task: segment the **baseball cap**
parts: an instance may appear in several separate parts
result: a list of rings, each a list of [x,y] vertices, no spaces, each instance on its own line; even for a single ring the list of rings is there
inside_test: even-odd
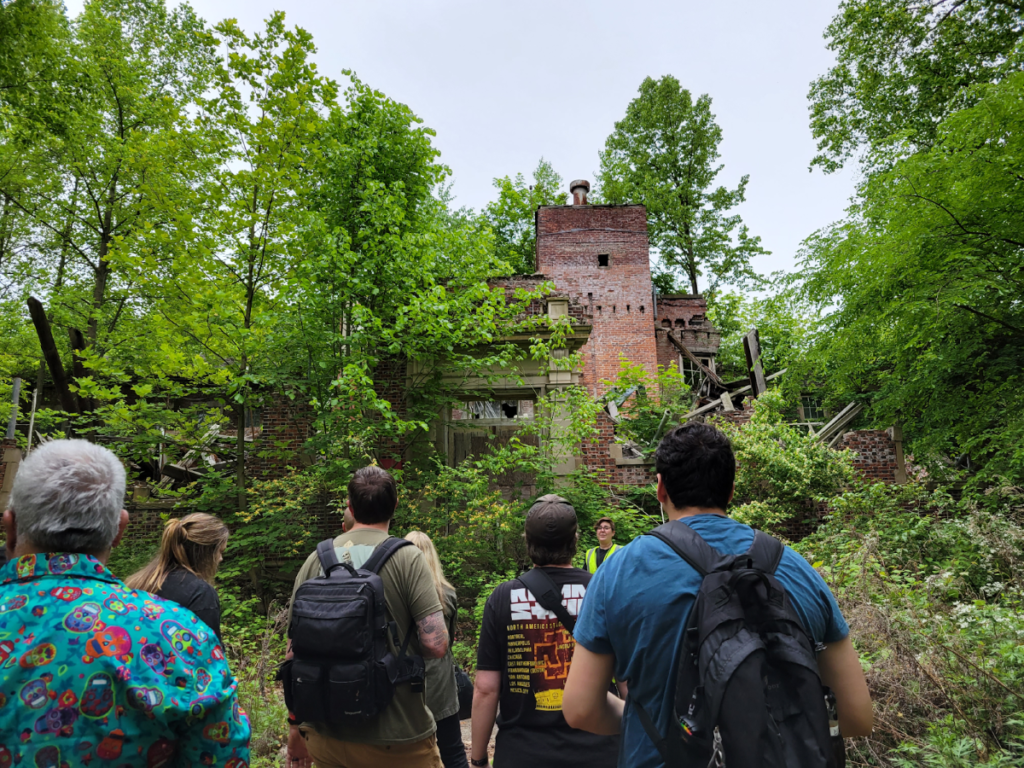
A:
[[[574,509],[568,501],[562,497],[555,494],[547,494],[537,499],[526,514],[525,532],[531,539],[538,540],[556,541],[565,539],[577,532],[577,517]]]

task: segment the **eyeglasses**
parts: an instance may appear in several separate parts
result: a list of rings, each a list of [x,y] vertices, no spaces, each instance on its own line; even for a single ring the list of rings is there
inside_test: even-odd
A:
[[[597,528],[598,531],[609,531],[613,530],[611,527],[606,525],[602,525]]]

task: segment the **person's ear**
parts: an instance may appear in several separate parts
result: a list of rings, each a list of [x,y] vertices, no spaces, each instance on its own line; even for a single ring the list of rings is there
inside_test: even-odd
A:
[[[669,499],[661,474],[657,473],[657,487],[656,496],[658,501],[662,504],[668,503]]]
[[[115,547],[119,545],[130,521],[129,513],[125,509],[121,509],[118,525],[118,531],[111,545],[111,548]]]
[[[732,485],[729,495],[727,503],[731,503],[733,499],[735,492],[735,481]]]
[[[13,553],[17,544],[17,530],[14,510],[8,509],[2,513],[2,525],[6,536],[7,560],[13,559]]]

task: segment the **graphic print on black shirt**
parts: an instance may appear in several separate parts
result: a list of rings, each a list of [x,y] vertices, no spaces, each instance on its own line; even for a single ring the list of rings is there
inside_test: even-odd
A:
[[[531,592],[518,579],[499,585],[486,603],[478,650],[478,670],[502,671],[495,767],[528,765],[538,768],[548,765],[564,765],[566,760],[598,768],[617,765],[618,738],[590,734],[569,727],[562,713],[562,699],[575,645],[573,638],[553,614],[542,607]],[[591,576],[582,569],[545,567],[545,571],[560,589],[565,607],[571,616],[577,616]]]

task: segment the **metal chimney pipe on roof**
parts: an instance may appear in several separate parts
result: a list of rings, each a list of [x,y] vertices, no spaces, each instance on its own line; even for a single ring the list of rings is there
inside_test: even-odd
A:
[[[589,181],[580,179],[582,180],[574,180],[570,185],[570,190],[573,197],[572,205],[584,205],[588,204],[587,195],[590,189]]]

